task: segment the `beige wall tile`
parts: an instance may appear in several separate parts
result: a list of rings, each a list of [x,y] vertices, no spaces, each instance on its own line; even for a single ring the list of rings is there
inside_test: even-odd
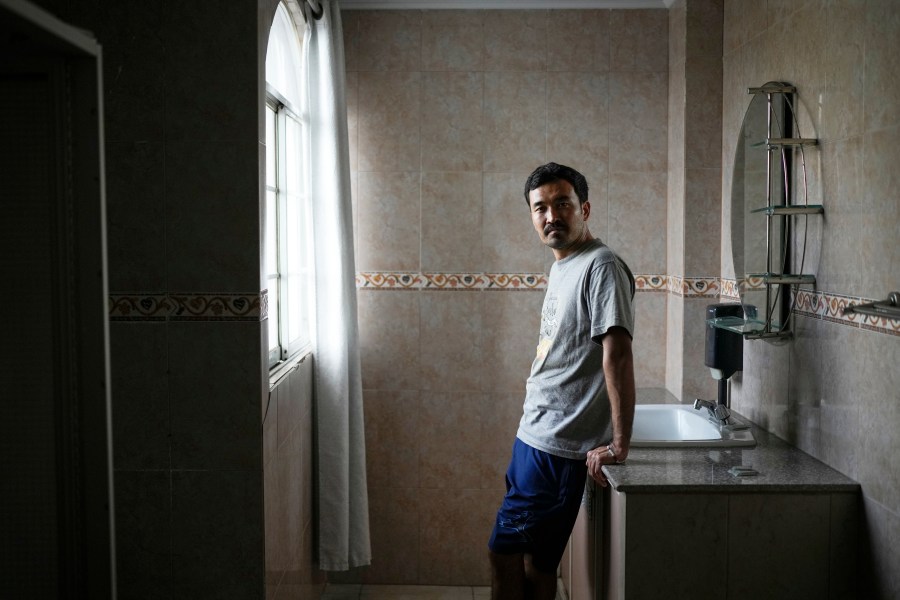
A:
[[[684,220],[686,227],[684,245],[684,275],[690,277],[704,277],[717,276],[721,261],[719,251],[722,227],[720,210],[721,202],[720,190],[721,182],[721,172],[719,168],[699,169],[687,168],[685,173]]]
[[[418,422],[415,429],[419,450],[419,488],[462,489],[477,489],[482,487],[482,466],[484,459],[481,449],[481,420],[482,408],[488,401],[487,395],[482,393],[444,392],[431,391],[422,394]]]
[[[428,272],[480,272],[483,253],[482,246],[482,176],[479,172],[456,173],[422,173],[422,270]]]
[[[359,315],[361,368],[363,388],[367,390],[420,390],[420,368],[419,345],[420,309],[418,293],[406,291],[383,291],[362,291],[357,294]]]
[[[894,460],[900,451],[900,405],[897,401],[897,391],[900,387],[900,376],[896,368],[896,359],[900,354],[900,339],[896,336],[879,335],[861,330],[860,335],[861,365],[859,381],[862,385],[857,387],[855,397],[859,403],[859,438],[857,445],[860,455],[864,460],[859,460],[857,476],[867,496],[880,503],[895,514],[900,513],[900,476]]]
[[[686,58],[687,10],[687,0],[675,0],[669,8],[668,15],[668,66],[670,69],[674,65],[684,65]]]
[[[491,10],[484,13],[484,42],[485,46],[484,67],[486,71],[506,72],[513,71],[543,71],[546,67],[546,49],[549,41],[546,34],[549,16],[546,10],[524,11]]]
[[[484,250],[483,267],[486,272],[542,272],[547,255],[553,256],[541,243],[531,221],[529,209],[525,203],[524,192],[524,185],[530,170],[518,173],[485,173],[483,183],[484,214],[482,219],[484,236],[482,245]]]
[[[897,275],[900,271],[900,244],[896,243],[900,220],[900,202],[897,197],[897,191],[900,187],[900,173],[895,166],[900,156],[896,142],[900,129],[899,125],[891,128],[868,134],[863,138],[864,154],[863,166],[864,198],[860,220],[861,225],[858,252],[861,275],[860,288],[853,293],[865,297],[882,299],[897,286]]]
[[[419,271],[420,266],[420,173],[362,172],[359,177],[359,271],[377,270]]]
[[[405,10],[395,11],[358,11],[358,30],[356,63],[359,69],[365,71],[415,71],[421,68],[422,29],[421,11]]]
[[[832,143],[823,142],[820,149],[822,162],[830,167],[823,169],[823,182],[821,203],[825,206],[826,214],[825,219],[818,219],[821,236],[811,238],[811,246],[819,251],[818,262],[813,255],[809,263],[811,272],[817,273],[817,286],[823,290],[860,290],[861,275],[864,268],[861,264],[860,245],[862,238],[862,220],[866,204],[864,193],[866,187],[863,176],[865,149],[862,134]]]
[[[666,246],[666,259],[667,267],[666,274],[673,276],[685,276],[685,218],[684,199],[685,191],[684,187],[685,173],[683,168],[672,167],[668,173],[667,188]],[[674,157],[670,153],[670,160]]]
[[[480,171],[483,161],[483,102],[484,90],[482,73],[435,72],[422,74],[422,103],[427,115],[421,122],[421,163],[423,171]]]
[[[420,366],[422,389],[435,392],[448,391],[477,391],[481,389],[481,365],[483,361],[482,341],[483,323],[480,307],[480,293],[436,291],[419,293],[421,303]]]
[[[364,390],[367,480],[369,488],[419,488],[420,445],[417,434],[420,424],[420,393],[416,390],[381,391],[375,390]]]
[[[588,219],[588,224],[591,234],[605,242],[609,239],[609,179],[608,174],[593,171],[589,168],[580,168],[579,163],[571,165],[584,175],[589,185],[588,198],[591,207]]]
[[[484,81],[484,171],[523,171],[527,173],[544,161],[546,154],[547,114],[546,75],[542,73],[532,73],[501,72],[492,74]]]
[[[366,72],[359,74],[359,112],[358,116],[359,170],[364,171],[418,171],[420,164],[420,118],[421,74],[417,72]]]
[[[256,470],[173,471],[171,480],[172,516],[171,522],[172,542],[172,582],[173,596],[196,597],[211,595],[218,597],[233,595],[248,597],[258,595],[263,588],[263,520],[262,471]],[[213,568],[197,569],[194,559],[199,551]],[[241,544],[234,544],[234,539],[242,540]]]
[[[719,303],[719,299],[707,298],[684,298],[684,304],[682,344],[683,365],[682,400],[690,402],[697,398],[704,398],[717,401],[718,395],[718,382],[712,378],[709,368],[705,364],[706,335],[707,331],[706,316],[707,307],[711,304]]]
[[[341,19],[344,47],[345,70],[349,72],[359,70],[359,65],[358,61],[359,51],[358,47],[359,41],[359,11],[353,11],[341,10]]]
[[[622,172],[665,172],[667,167],[667,108],[668,104],[667,71],[657,72],[612,72],[610,78],[610,146],[615,149],[610,156],[610,171],[615,173]]]
[[[685,67],[685,82],[672,84],[681,86],[688,91],[686,95],[683,115],[684,125],[684,134],[679,141],[684,145],[684,165],[689,168],[718,168],[722,160],[722,97],[721,84],[723,76],[721,61],[706,56],[689,60]],[[709,90],[701,94],[695,93],[696,90]]]
[[[550,42],[547,46],[547,69],[551,71],[592,71],[607,72],[609,68],[610,40],[609,26],[610,10],[551,10],[548,17],[549,21]]]
[[[172,555],[172,502],[170,473],[166,471],[139,471],[117,470],[115,474],[115,503],[118,508],[115,515],[117,593],[137,598],[146,597],[148,590],[164,596],[170,594],[172,589],[171,573]]]
[[[170,410],[167,380],[165,376],[168,366],[167,332],[165,323],[131,323],[115,322],[110,324],[110,356],[111,382],[116,398],[116,417],[113,422],[114,463],[117,469],[170,469]]]
[[[668,10],[612,10],[610,17],[610,36],[611,46],[610,67],[612,71],[666,72],[668,68]]]
[[[900,56],[898,51],[897,41],[900,36],[900,5],[890,0],[874,0],[866,3],[865,67],[866,71],[865,88],[865,128],[867,132],[897,126],[900,122]]]
[[[251,158],[258,156],[258,143],[254,136],[243,143],[205,141],[167,142],[165,150],[165,251],[167,289],[182,291],[206,290],[223,291],[236,290],[245,291],[259,289],[259,208],[258,163]]]
[[[643,173],[639,178],[631,174],[610,174],[609,224],[610,234],[607,242],[629,265],[633,273],[664,273],[666,268],[666,239],[659,233],[665,231],[666,192],[667,188],[666,173]]]
[[[379,558],[364,572],[364,582],[371,583],[419,584],[419,533],[422,522],[419,490],[412,488],[375,488],[369,487],[370,525],[373,555]]]
[[[483,69],[485,47],[484,15],[482,11],[455,10],[423,11],[422,69],[428,71],[479,71]]]
[[[642,293],[635,295],[635,328],[633,344],[635,379],[637,388],[666,387],[666,336],[667,320],[666,315],[667,293]]]
[[[552,161],[571,166],[583,172],[590,172],[605,175],[608,170],[610,140],[609,135],[608,110],[609,96],[608,77],[606,73],[554,72],[547,75],[548,104],[549,110],[547,129],[547,155]]]
[[[686,23],[685,57],[687,62],[700,59],[710,59],[718,61],[723,54],[723,37],[722,33],[723,17],[723,0],[692,0],[687,6],[685,19]]]
[[[524,395],[524,383],[527,372],[522,378],[522,391],[514,392],[490,392],[481,408],[479,451],[482,455],[480,488],[497,493],[491,501],[492,506],[498,507],[504,491],[505,474],[510,461],[511,451],[519,424],[523,414]]]
[[[862,134],[864,130],[863,118],[865,83],[864,53],[866,46],[866,21],[864,17],[867,4],[865,0],[830,0],[826,7],[826,86],[824,102],[820,104],[823,111],[820,136],[825,141],[835,141]]]
[[[500,291],[481,294],[482,312],[486,328],[483,338],[483,348],[485,359],[483,366],[484,390],[494,392],[517,392],[524,395],[526,380],[530,372],[538,337],[541,310],[544,293],[527,291],[509,293]]]
[[[445,490],[422,489],[420,493],[422,523],[419,542],[420,583],[436,585],[488,585],[490,580],[489,564],[485,557],[485,548],[501,498],[498,493],[484,490],[461,489],[452,494],[447,494]],[[454,548],[454,552],[448,552],[447,548]]]
[[[215,321],[201,322],[168,322],[167,331],[169,376],[168,385],[171,416],[171,466],[175,469],[258,469],[262,462],[259,354],[259,322],[228,323],[227,328]],[[196,348],[215,348],[217,352],[198,352]],[[207,377],[197,377],[201,372]]]
[[[684,362],[683,349],[684,323],[683,315],[684,309],[684,298],[676,295],[668,295],[664,306],[666,318],[666,328],[665,353],[663,357],[665,368],[663,372],[665,387],[670,393],[674,394],[679,401],[683,401]],[[651,343],[659,344],[660,340],[651,340]]]

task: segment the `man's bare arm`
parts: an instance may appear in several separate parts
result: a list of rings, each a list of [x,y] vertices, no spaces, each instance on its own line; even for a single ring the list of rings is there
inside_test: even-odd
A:
[[[602,465],[625,461],[629,451],[635,407],[635,388],[631,337],[624,328],[612,327],[603,335],[601,342],[604,350],[603,357],[603,368],[610,403],[613,431],[611,446],[615,456],[610,454],[605,446],[589,451],[587,462],[590,476],[603,486],[607,485],[606,478],[601,471]]]

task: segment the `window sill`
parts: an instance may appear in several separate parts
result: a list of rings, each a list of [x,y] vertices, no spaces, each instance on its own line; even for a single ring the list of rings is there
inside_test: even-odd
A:
[[[269,387],[270,391],[276,387],[289,373],[295,370],[302,363],[308,359],[312,359],[312,350],[308,348],[301,351],[294,356],[282,362],[270,369],[269,374]]]

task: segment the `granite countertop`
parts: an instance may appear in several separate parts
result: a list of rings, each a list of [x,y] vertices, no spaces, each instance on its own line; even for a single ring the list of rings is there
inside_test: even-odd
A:
[[[732,448],[631,448],[625,464],[605,466],[604,470],[613,488],[621,492],[761,492],[853,492],[859,490],[859,484],[836,470],[753,424],[735,412],[737,419],[749,424],[757,443],[756,447]],[[752,467],[758,475],[739,477],[731,474],[728,470],[735,466]]]

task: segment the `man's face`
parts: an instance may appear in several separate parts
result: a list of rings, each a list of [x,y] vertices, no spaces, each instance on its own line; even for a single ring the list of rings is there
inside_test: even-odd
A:
[[[590,237],[586,224],[590,211],[590,202],[580,203],[571,184],[563,179],[542,185],[529,193],[529,201],[533,225],[543,243],[552,249],[557,260],[563,258],[582,242]]]

